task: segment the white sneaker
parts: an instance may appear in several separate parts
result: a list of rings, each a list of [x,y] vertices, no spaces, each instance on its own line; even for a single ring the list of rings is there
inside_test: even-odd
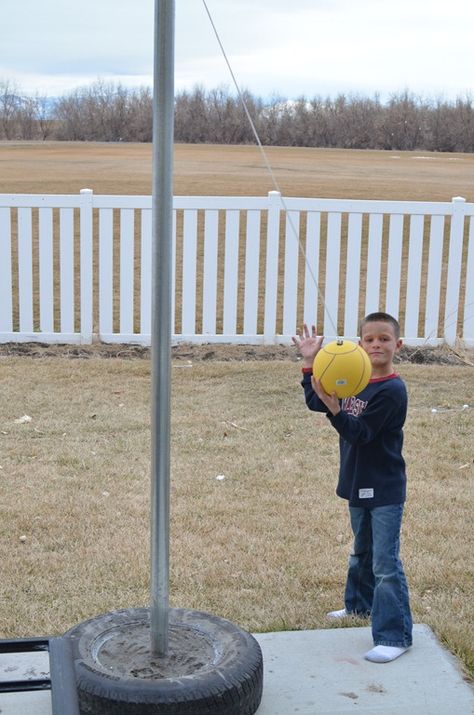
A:
[[[394,647],[378,645],[364,655],[365,659],[375,663],[385,663],[390,662],[401,656],[403,654],[410,648],[406,647]]]
[[[349,616],[345,608],[340,610],[332,611],[326,614],[326,617],[330,620],[339,620],[345,618]]]

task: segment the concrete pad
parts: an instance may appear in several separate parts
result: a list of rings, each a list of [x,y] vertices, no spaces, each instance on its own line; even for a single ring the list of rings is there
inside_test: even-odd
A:
[[[0,711],[1,715],[52,715],[51,693],[48,689],[43,691],[38,691],[14,693],[0,693]]]
[[[33,682],[41,679],[49,678],[49,653],[45,651],[34,651],[36,652],[0,653],[0,684],[14,680],[25,680]],[[0,715],[51,715],[52,710],[50,689],[13,693],[0,693]]]
[[[49,678],[50,672],[49,659],[49,655],[48,651],[31,651],[29,652],[0,653],[0,683],[8,682],[15,680],[35,681]]]
[[[372,647],[370,628],[331,628],[323,630],[268,633],[255,635],[263,651],[264,663],[264,689],[262,701],[256,715],[328,715],[350,713],[367,715],[474,715],[474,688],[464,680],[457,660],[438,642],[430,628],[425,625],[414,625],[414,647],[394,662],[386,664],[374,664],[365,660],[362,655]],[[46,651],[29,653],[0,654],[0,682],[20,678],[37,679],[49,675],[49,655]],[[34,691],[26,693],[0,693],[0,715],[52,715],[50,691]]]
[[[465,681],[455,658],[441,646],[427,625],[414,625],[414,646],[398,659],[389,664],[376,664],[365,660],[362,655],[373,647],[370,628],[334,628],[323,630],[259,634],[255,636],[261,646],[264,659],[264,690],[261,704],[256,715],[330,715],[338,713],[352,713],[382,715],[468,715],[474,713],[474,689]]]

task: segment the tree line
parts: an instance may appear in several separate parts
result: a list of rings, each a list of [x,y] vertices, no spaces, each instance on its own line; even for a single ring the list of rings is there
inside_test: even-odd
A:
[[[451,152],[474,152],[474,105],[470,94],[450,101],[441,98],[425,99],[406,90],[392,95],[384,102],[378,95],[370,98],[357,95],[340,94],[335,97],[303,97],[293,100],[275,96],[269,102],[246,91],[242,95],[261,142],[266,145],[398,150],[421,150]],[[52,100],[43,96],[26,96],[9,81],[0,81],[0,140],[42,140],[151,142],[153,101],[151,88],[132,89],[99,80],[89,86],[77,89],[65,96]],[[177,92],[175,99],[175,142],[191,143],[255,144],[255,136],[241,99],[224,87],[208,90],[197,86],[193,89]]]

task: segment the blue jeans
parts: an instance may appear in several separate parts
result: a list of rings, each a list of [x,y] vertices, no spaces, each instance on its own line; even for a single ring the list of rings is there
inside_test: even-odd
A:
[[[403,512],[403,504],[371,508],[349,507],[350,516],[354,539],[353,552],[350,557],[345,593],[345,607],[347,612],[365,616],[371,616],[374,645],[405,647],[412,645],[412,619],[410,610],[408,588],[402,564],[399,557],[401,524]]]

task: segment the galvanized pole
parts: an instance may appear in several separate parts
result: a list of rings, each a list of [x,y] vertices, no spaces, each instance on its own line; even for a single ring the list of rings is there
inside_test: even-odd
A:
[[[161,657],[168,653],[169,611],[169,509],[170,487],[170,418],[171,396],[171,309],[173,178],[174,61],[174,23],[175,13],[174,0],[155,0],[155,26],[153,124],[152,268],[152,446],[151,469],[152,490],[151,499],[151,653]]]

